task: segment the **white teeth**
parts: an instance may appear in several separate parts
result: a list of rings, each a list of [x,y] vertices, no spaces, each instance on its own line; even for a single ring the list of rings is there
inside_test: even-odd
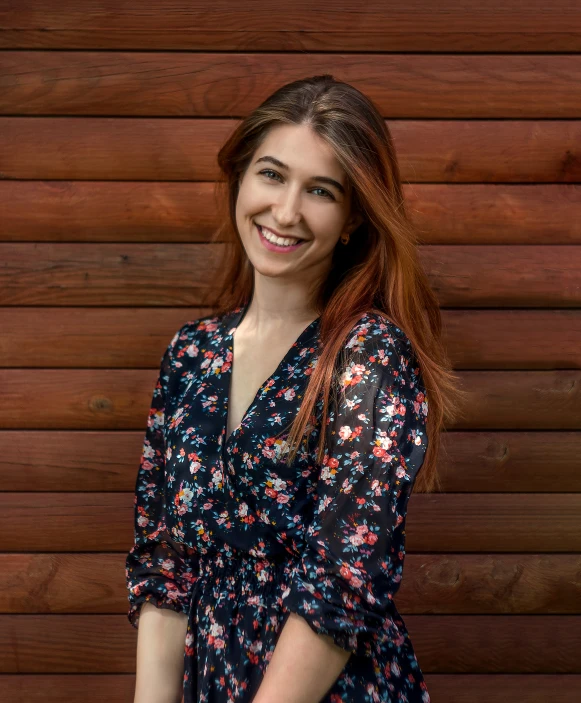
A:
[[[295,238],[283,238],[275,235],[266,228],[259,226],[261,232],[264,237],[269,241],[278,245],[283,246],[290,246],[297,243],[299,240]]]

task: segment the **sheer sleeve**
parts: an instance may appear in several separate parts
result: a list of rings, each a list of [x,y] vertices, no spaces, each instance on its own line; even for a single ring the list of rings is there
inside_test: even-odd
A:
[[[180,333],[178,331],[163,354],[158,378],[153,393],[138,472],[135,485],[134,504],[134,543],[126,557],[126,580],[129,604],[128,620],[137,630],[142,604],[150,600],[157,608],[168,608],[185,613],[189,612],[190,595],[197,576],[194,569],[193,550],[186,545],[171,538],[166,524],[165,483],[165,470],[166,450],[164,425],[173,350]]]
[[[339,366],[338,398],[331,400],[329,418],[326,428],[326,449],[316,489],[314,517],[306,532],[306,545],[288,588],[283,594],[284,607],[304,617],[315,632],[331,636],[336,644],[349,652],[369,657],[374,640],[398,637],[397,628],[393,627],[392,599],[399,586],[403,571],[406,510],[414,479],[422,464],[427,447],[426,421],[428,405],[418,366],[409,341],[393,323],[386,324],[373,318],[357,325],[347,345],[351,358]]]

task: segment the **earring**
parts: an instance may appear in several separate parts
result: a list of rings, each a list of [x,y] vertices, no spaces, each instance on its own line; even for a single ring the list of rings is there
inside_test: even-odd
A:
[[[340,238],[343,245],[347,245],[349,241],[350,236],[348,232],[342,234]]]

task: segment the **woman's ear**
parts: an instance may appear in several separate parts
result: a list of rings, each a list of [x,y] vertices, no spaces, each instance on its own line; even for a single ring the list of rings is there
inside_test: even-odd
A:
[[[346,224],[345,230],[351,233],[357,229],[364,221],[364,218],[361,213],[357,212],[351,216],[348,220]]]

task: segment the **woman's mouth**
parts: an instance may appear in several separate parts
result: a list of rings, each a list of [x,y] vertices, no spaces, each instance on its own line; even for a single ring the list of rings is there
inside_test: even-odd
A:
[[[259,238],[265,248],[269,250],[284,253],[293,251],[297,249],[306,242],[304,240],[299,240],[292,238],[283,238],[275,236],[266,229],[263,230],[262,227],[255,223],[259,236]]]

